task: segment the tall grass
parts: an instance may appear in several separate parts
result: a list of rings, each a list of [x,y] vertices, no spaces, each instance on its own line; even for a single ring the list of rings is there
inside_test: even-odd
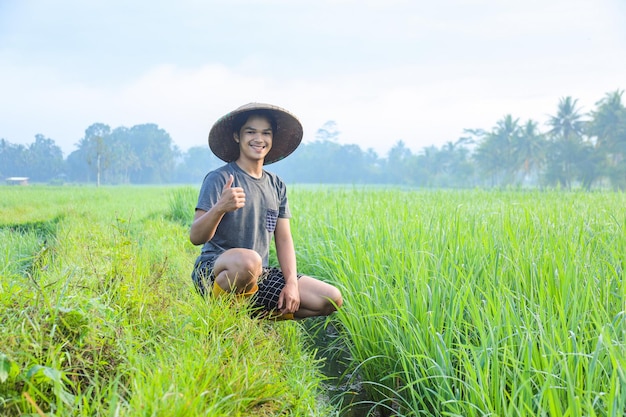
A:
[[[341,288],[345,302],[334,323],[340,334],[332,349],[346,349],[347,362],[343,416],[356,409],[351,390],[362,386],[370,396],[364,405],[372,416],[623,416],[626,405],[626,290],[623,283],[626,251],[626,195],[617,193],[478,191],[417,191],[393,189],[292,187],[291,194],[292,224],[300,271],[327,279]],[[321,401],[319,368],[298,324],[253,321],[236,301],[207,302],[195,294],[188,275],[197,251],[187,240],[187,229],[196,199],[190,189],[130,188],[75,189],[38,187],[16,189],[0,187],[0,412],[10,416],[43,412],[58,415],[253,415],[329,415],[336,413]]]
[[[190,271],[198,250],[188,242],[186,222],[193,213],[193,203],[187,218],[176,217],[178,196],[187,190],[160,188],[60,188],[39,187],[17,188],[0,187],[0,261],[0,415],[113,416],[188,416],[193,415],[274,416],[330,415],[328,405],[318,402],[320,374],[312,354],[301,348],[298,323],[275,323],[254,321],[236,299],[210,302],[197,295],[191,284]]]
[[[372,409],[397,415],[476,416],[622,416],[626,407],[626,341],[624,272],[626,248],[626,198],[623,194],[593,193],[454,191],[421,192],[320,189],[292,193],[293,210],[299,214],[292,227],[300,248],[301,264],[341,283],[346,305],[339,315],[355,368],[372,398]]]

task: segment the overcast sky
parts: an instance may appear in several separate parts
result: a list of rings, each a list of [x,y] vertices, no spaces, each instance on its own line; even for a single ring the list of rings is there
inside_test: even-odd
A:
[[[611,0],[174,0],[0,0],[0,137],[12,143],[30,144],[38,133],[55,140],[67,157],[90,124],[98,122],[114,127],[153,123],[166,130],[181,150],[205,145],[210,127],[217,118],[240,105],[252,101],[268,102],[287,108],[298,116],[305,127],[305,141],[315,140],[315,132],[328,121],[335,121],[340,132],[340,143],[372,148],[382,156],[400,139],[415,153],[430,145],[440,146],[461,137],[465,128],[490,129],[507,113],[523,122],[532,118],[543,126],[549,114],[555,114],[560,97],[573,96],[583,111],[588,111],[608,92],[626,89],[626,0]]]

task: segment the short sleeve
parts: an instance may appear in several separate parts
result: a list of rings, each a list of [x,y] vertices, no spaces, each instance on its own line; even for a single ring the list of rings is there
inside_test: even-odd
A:
[[[208,211],[216,204],[220,197],[225,184],[226,184],[228,176],[227,172],[221,170],[217,170],[209,173],[205,176],[199,194],[196,209],[200,209],[206,211]]]

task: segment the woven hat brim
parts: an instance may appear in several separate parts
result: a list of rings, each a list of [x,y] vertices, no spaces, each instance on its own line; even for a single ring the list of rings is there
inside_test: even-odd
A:
[[[278,106],[262,103],[249,103],[234,110],[217,120],[211,129],[209,134],[208,141],[209,146],[212,151],[217,157],[226,162],[231,162],[235,160],[239,157],[239,144],[233,140],[233,127],[236,116],[242,113],[257,110],[268,110],[272,112],[276,120],[276,129],[273,133],[272,147],[264,161],[264,166],[278,161],[284,158],[293,152],[300,145],[303,135],[303,128],[298,118],[288,111]]]

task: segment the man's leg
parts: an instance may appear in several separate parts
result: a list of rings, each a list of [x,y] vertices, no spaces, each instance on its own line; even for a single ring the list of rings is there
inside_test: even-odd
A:
[[[328,316],[338,309],[343,304],[342,296],[339,290],[335,287],[329,284],[309,276],[302,276],[298,281],[298,285],[300,297],[300,308],[295,314],[295,318],[303,318],[317,316]]]
[[[262,259],[258,253],[249,249],[237,248],[226,251],[217,258],[214,265],[213,272],[215,279],[213,286],[213,295],[219,295],[223,293],[232,292],[246,296],[251,296],[258,290],[257,281],[262,272]]]

